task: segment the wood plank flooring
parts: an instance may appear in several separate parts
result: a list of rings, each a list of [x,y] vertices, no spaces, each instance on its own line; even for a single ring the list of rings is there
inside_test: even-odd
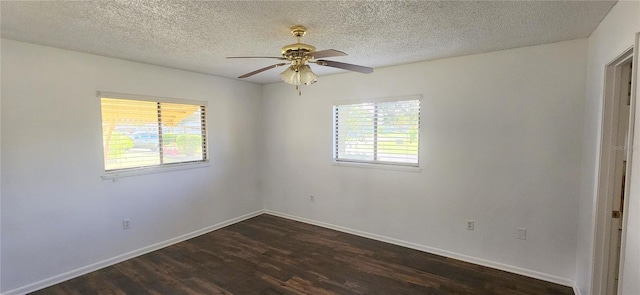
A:
[[[111,266],[36,292],[31,294],[313,294],[510,294],[514,295],[537,294],[574,294],[571,288],[464,262],[273,216],[261,215],[256,217],[172,246]]]

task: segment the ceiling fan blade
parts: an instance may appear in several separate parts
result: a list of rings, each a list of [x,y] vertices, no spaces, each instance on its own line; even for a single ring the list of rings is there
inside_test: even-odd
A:
[[[367,74],[371,73],[373,72],[373,68],[362,66],[351,64],[333,61],[327,60],[317,60],[316,64],[324,66],[326,66],[343,69],[362,73]]]
[[[341,51],[336,50],[332,49],[327,49],[329,50],[325,50],[312,52],[305,54],[307,56],[311,56],[313,60],[314,59],[330,57],[342,56],[346,56],[347,54]]]
[[[225,57],[228,59],[243,59],[258,58],[262,58],[275,59],[284,60],[287,58],[279,57],[274,57],[256,56],[243,56],[239,57]]]
[[[262,72],[267,70],[275,68],[281,66],[288,64],[286,63],[278,63],[280,64],[275,64],[270,66],[259,69],[245,74],[238,77],[239,79],[244,78],[246,78]]]

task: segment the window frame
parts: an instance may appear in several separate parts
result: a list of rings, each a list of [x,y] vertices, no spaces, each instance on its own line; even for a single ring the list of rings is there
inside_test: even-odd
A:
[[[419,103],[419,113],[422,108],[422,94],[417,95],[401,96],[368,99],[356,100],[346,100],[334,101],[332,105],[332,164],[336,166],[344,166],[364,168],[370,168],[390,170],[396,170],[417,172],[421,171],[421,140],[420,131],[422,123],[419,115],[418,120],[418,150],[417,155],[418,159],[417,163],[408,163],[373,160],[362,160],[338,158],[338,142],[337,133],[338,129],[336,117],[336,108],[340,106],[344,106],[371,103],[373,104],[417,100]]]
[[[107,170],[106,163],[102,161],[103,174],[101,179],[117,181],[117,178],[148,174],[152,174],[173,171],[189,169],[209,167],[209,149],[208,139],[209,135],[208,120],[208,105],[207,101],[174,98],[121,93],[114,92],[98,91],[97,94],[99,104],[101,104],[102,98],[130,100],[145,101],[159,103],[184,104],[191,105],[197,105],[204,108],[204,129],[202,134],[203,140],[203,160],[169,163],[165,163],[161,160],[161,164],[138,167],[124,168],[111,170]],[[102,107],[100,107],[100,124],[103,125]],[[104,135],[101,128],[100,137],[103,141]],[[104,144],[102,144],[102,152],[101,156],[104,157]],[[160,136],[160,131],[157,136]],[[161,155],[163,153],[157,152]]]

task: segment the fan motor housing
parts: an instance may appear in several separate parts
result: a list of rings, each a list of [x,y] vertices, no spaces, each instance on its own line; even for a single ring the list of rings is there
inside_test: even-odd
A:
[[[287,45],[282,48],[281,52],[282,56],[290,60],[304,57],[305,54],[316,51],[316,48],[314,46],[302,43],[296,43],[288,45]]]

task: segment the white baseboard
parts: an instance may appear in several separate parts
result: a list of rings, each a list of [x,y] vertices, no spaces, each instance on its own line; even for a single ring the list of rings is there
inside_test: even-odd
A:
[[[575,295],[581,295],[581,293],[579,288],[575,282],[572,286],[573,290]]]
[[[275,211],[265,209],[265,213],[272,215],[302,222],[343,232],[372,239],[413,249],[438,255],[463,261],[484,266],[509,272],[526,276],[562,285],[570,287],[577,291],[575,282],[572,280],[532,270],[527,269],[505,264],[474,257],[449,251],[401,240],[366,232],[305,218]],[[575,293],[579,295],[579,291]]]
[[[263,214],[265,210],[260,210],[237,217],[185,234],[168,240],[157,243],[126,253],[104,260],[64,273],[33,283],[1,293],[0,295],[20,295],[25,294],[39,290],[62,282],[121,262],[132,258],[146,254],[171,245],[196,237],[247,219]]]

